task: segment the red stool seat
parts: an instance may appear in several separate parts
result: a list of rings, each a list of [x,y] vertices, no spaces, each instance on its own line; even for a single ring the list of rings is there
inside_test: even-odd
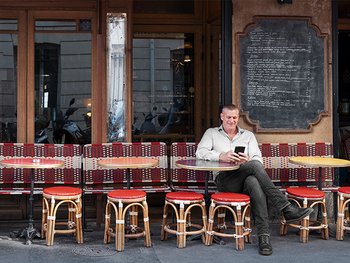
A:
[[[338,189],[338,192],[346,194],[350,194],[350,187],[342,187]]]
[[[183,191],[185,192],[171,192],[166,194],[166,198],[174,200],[201,200],[205,197],[202,194],[194,192],[187,192]]]
[[[304,198],[323,198],[325,195],[326,194],[322,191],[316,189],[312,189],[304,187],[289,187],[291,188],[287,188],[286,192],[294,196]]]
[[[146,197],[146,193],[144,191],[138,190],[116,190],[108,193],[107,196],[114,199],[138,199]]]
[[[228,193],[222,192],[224,193],[217,193],[212,195],[211,198],[212,199],[216,201],[229,202],[248,202],[250,201],[250,197],[246,195],[242,194],[234,193]]]
[[[44,194],[56,196],[73,196],[80,195],[82,192],[82,190],[78,188],[74,187],[61,186],[59,187],[52,187],[44,189],[43,192]]]

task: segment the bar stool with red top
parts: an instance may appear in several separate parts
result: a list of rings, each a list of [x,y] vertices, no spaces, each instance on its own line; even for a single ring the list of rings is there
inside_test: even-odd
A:
[[[300,229],[300,242],[304,243],[308,242],[309,230],[321,229],[321,235],[323,239],[329,239],[328,228],[326,207],[325,200],[325,192],[315,189],[311,189],[306,187],[290,187],[286,189],[286,193],[288,200],[295,202],[299,207],[307,208],[308,207],[313,207],[317,204],[321,204],[322,208],[322,222],[317,220],[312,219],[308,216],[299,221],[299,224],[287,223],[282,213],[282,220],[281,225],[280,234],[286,234],[288,226]],[[310,224],[311,221],[313,224],[311,227]]]
[[[339,240],[343,240],[345,231],[350,231],[350,218],[349,213],[350,193],[350,187],[340,187],[338,190],[338,195],[337,202],[338,206],[337,227],[336,239]]]
[[[186,247],[186,236],[193,235],[197,235],[202,234],[203,243],[205,243],[205,234],[207,230],[207,217],[204,196],[200,193],[184,191],[185,192],[175,192],[167,193],[164,207],[162,228],[161,231],[161,240],[167,240],[167,233],[169,233],[177,235],[177,247],[182,248]],[[195,207],[200,207],[202,212],[203,225],[191,223],[191,209]],[[170,205],[175,212],[177,223],[167,224],[167,219],[168,209]],[[198,229],[199,230],[192,231],[191,227]],[[176,227],[176,230],[170,228],[173,228]]]
[[[47,188],[43,190],[43,202],[42,225],[42,238],[46,237],[46,244],[49,246],[53,245],[53,241],[55,233],[68,233],[76,235],[76,239],[79,244],[83,243],[82,224],[82,211],[81,198],[82,190],[78,188],[74,187],[65,187],[53,187]],[[64,203],[68,203],[68,222],[56,222],[56,216],[58,208]],[[67,225],[69,229],[61,230],[55,228],[59,225]]]
[[[146,192],[139,190],[116,190],[108,193],[107,196],[106,212],[105,217],[105,224],[104,243],[110,243],[110,237],[116,237],[116,250],[123,251],[124,249],[125,238],[133,238],[144,237],[144,243],[147,247],[151,246],[150,230],[149,225],[148,209],[148,205],[146,201]],[[141,207],[143,211],[144,228],[139,227],[137,223],[138,211],[138,207]],[[110,226],[111,210],[112,206],[114,208],[116,220],[116,228],[111,228]],[[128,209],[129,209],[130,225],[125,226],[125,220]],[[130,234],[125,234],[125,230],[130,230]],[[124,209],[124,204],[126,205]]]
[[[226,237],[232,237],[236,239],[236,250],[244,250],[244,237],[248,243],[252,243],[252,237],[250,225],[250,196],[243,194],[222,192],[211,195],[211,203],[209,212],[208,227],[206,245],[212,245],[213,240],[213,236]],[[226,209],[230,211],[234,217],[235,225],[226,225],[225,220],[225,213],[222,212],[227,210]],[[235,233],[231,234],[223,232],[228,228],[235,229]],[[217,211],[218,212],[218,216],[217,224],[214,228],[214,218]],[[231,208],[235,206],[235,210]]]

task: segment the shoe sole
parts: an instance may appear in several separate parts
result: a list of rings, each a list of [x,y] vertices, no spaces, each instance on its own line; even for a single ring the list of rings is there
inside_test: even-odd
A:
[[[286,220],[286,223],[289,223],[302,220],[302,219],[311,214],[314,210],[315,209],[311,208],[301,216],[298,218]]]
[[[267,256],[272,254],[272,251],[269,252],[265,251],[260,251],[259,249],[259,254],[262,255]]]

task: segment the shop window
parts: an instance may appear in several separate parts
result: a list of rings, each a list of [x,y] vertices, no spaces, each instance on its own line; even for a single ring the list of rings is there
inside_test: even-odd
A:
[[[82,144],[91,143],[91,37],[91,33],[45,33],[37,32],[35,35],[35,142],[46,143],[71,143]],[[41,23],[42,28],[48,26],[54,28],[59,27],[63,24],[58,20],[56,25],[53,21],[48,21],[46,25]]]
[[[133,141],[155,140],[164,141],[168,143],[190,138],[194,135],[194,86],[195,88],[193,61],[194,57],[193,40],[194,35],[181,33],[177,34],[168,34],[135,34],[133,42],[133,111],[134,115],[133,136]]]
[[[18,34],[12,34],[2,33],[0,36],[0,142],[17,142],[17,56]],[[0,30],[6,31],[7,30],[17,30],[17,20],[6,20],[0,19]]]

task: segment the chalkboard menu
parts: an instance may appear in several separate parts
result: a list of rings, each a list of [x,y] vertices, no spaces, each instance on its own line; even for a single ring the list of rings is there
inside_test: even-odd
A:
[[[325,48],[325,35],[321,35],[314,28],[310,27],[308,20],[268,19],[257,19],[257,23],[247,29],[245,34],[239,35],[240,69],[240,86],[241,108],[249,121],[258,127],[257,131],[300,130],[310,131],[310,127],[319,121],[322,115],[326,115],[326,99]]]

